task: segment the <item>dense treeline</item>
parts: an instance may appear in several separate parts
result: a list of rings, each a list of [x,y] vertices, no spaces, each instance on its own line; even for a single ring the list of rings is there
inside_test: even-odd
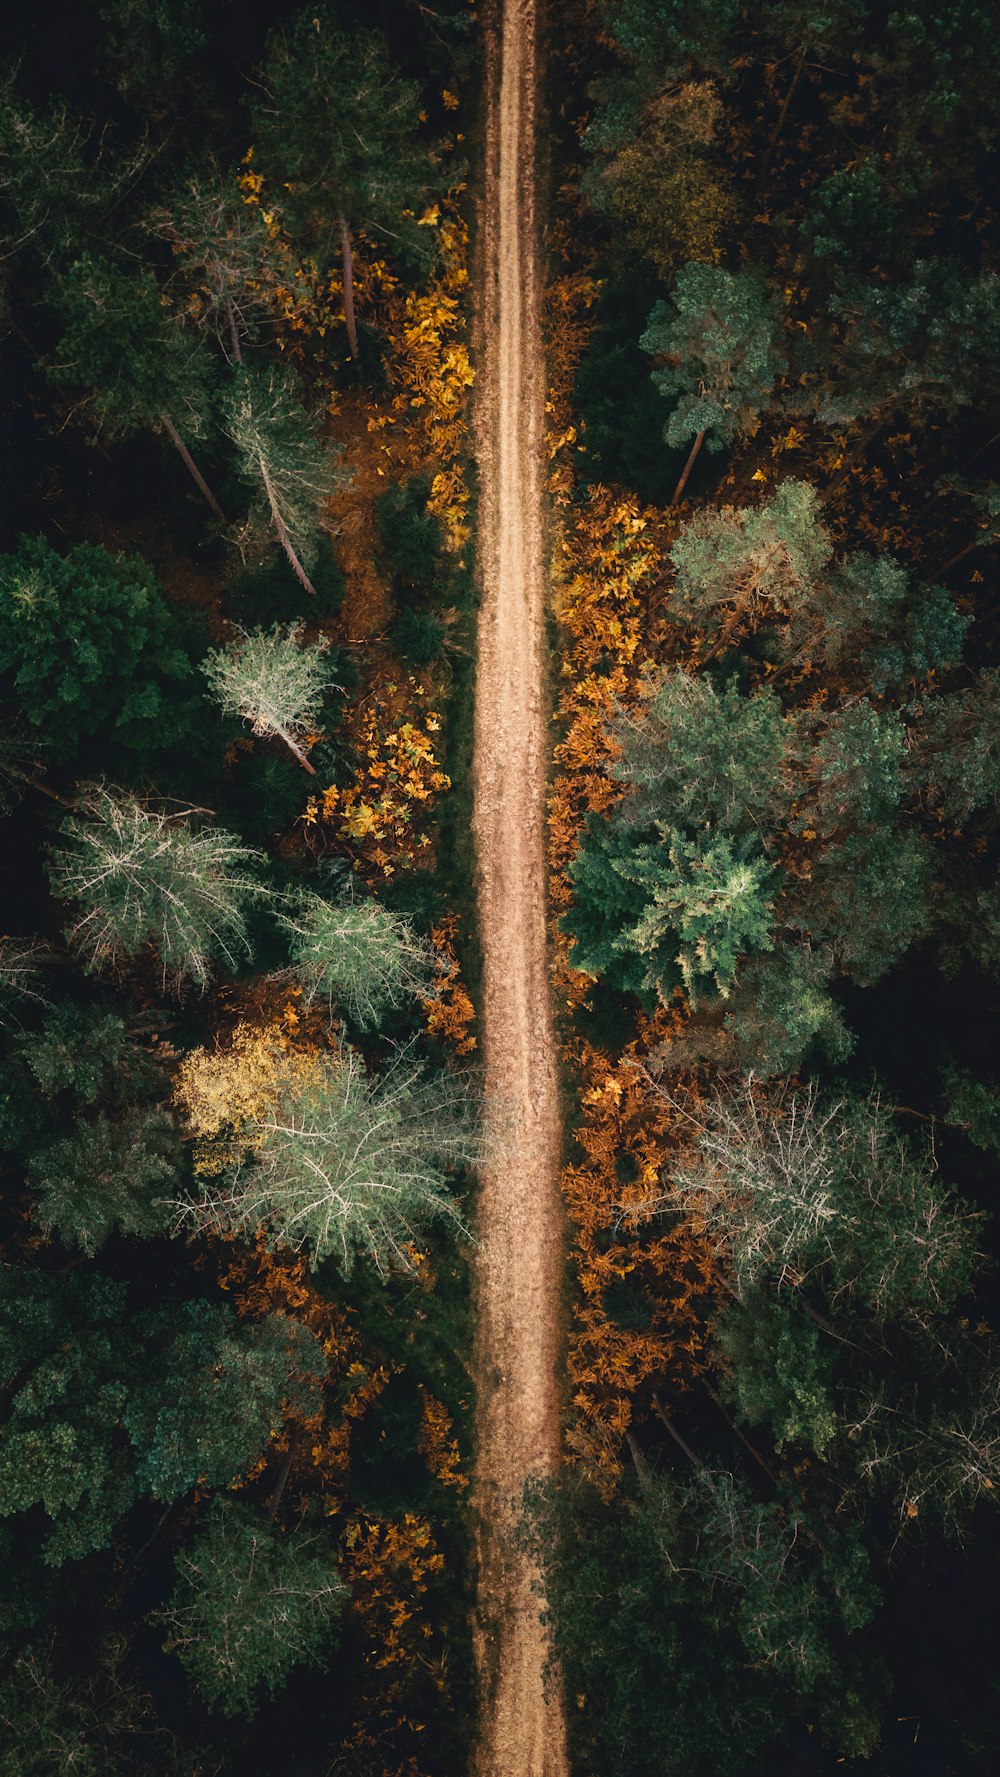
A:
[[[566,1054],[579,1082],[579,1132],[565,1179],[579,1289],[571,1338],[571,1471],[533,1510],[581,1772],[856,1770],[985,1773],[998,1752],[989,1646],[1000,1413],[996,1304],[998,726],[994,570],[1000,307],[995,191],[998,139],[996,39],[985,7],[687,4],[682,0],[610,0],[581,7],[549,84],[563,160],[550,309],[552,491],[562,513],[563,683],[550,830],[562,978],[574,1014]]]
[[[464,745],[471,589],[464,560],[464,169],[455,113],[471,70],[473,16],[465,4],[298,7],[106,0],[82,9],[45,4],[7,23],[0,80],[4,489],[0,541],[0,779],[5,831],[0,948],[2,1195],[0,1199],[0,1541],[0,1767],[6,1773],[453,1770],[467,1709],[465,1542],[459,1514],[468,1434],[462,1192],[477,1146],[473,1089],[454,1057],[475,1048],[454,944],[468,889],[461,846],[439,842],[445,757]]]

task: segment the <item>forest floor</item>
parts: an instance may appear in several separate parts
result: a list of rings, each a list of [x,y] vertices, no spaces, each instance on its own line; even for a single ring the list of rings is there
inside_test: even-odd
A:
[[[525,1483],[557,1465],[564,1244],[559,1182],[561,1123],[546,936],[545,809],[549,752],[545,623],[545,549],[541,452],[545,396],[535,209],[536,0],[504,0],[501,41],[490,40],[486,186],[481,244],[477,401],[482,599],[479,627],[474,773],[480,924],[484,969],[481,1011],[490,1153],[477,1207],[477,1326],[478,1450],[476,1480],[479,1579],[476,1642],[482,1709],[476,1767],[479,1777],[561,1777],[567,1768],[561,1695],[543,1681],[547,1650],[536,1571],[517,1536]]]

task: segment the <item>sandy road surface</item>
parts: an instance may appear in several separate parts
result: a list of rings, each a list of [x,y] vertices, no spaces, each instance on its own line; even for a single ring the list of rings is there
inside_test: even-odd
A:
[[[473,1762],[477,1777],[564,1777],[566,1766],[561,1698],[542,1691],[546,1646],[533,1570],[513,1538],[525,1480],[552,1470],[558,1454],[559,1310],[563,1257],[558,1171],[560,1124],[547,966],[544,817],[548,746],[545,682],[543,503],[541,457],[544,393],[535,217],[535,0],[503,0],[500,42],[491,36],[477,426],[481,482],[480,529],[483,585],[476,696],[475,815],[484,975],[482,1021],[487,1100],[500,1127],[497,1148],[482,1187],[478,1216],[477,1317],[479,1582],[476,1645],[482,1701],[480,1739]]]

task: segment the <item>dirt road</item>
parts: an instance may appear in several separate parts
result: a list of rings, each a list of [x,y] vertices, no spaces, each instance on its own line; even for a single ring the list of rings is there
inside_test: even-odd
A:
[[[514,1537],[525,1480],[549,1472],[557,1461],[559,1328],[563,1254],[558,1172],[560,1124],[546,944],[544,809],[549,742],[545,695],[545,586],[541,450],[544,398],[535,208],[535,0],[503,0],[501,41],[491,38],[477,416],[483,597],[479,628],[475,755],[475,816],[484,971],[482,1020],[487,1099],[499,1132],[489,1172],[483,1180],[478,1216],[477,1307],[479,1585],[476,1642],[482,1702],[480,1739],[474,1762],[477,1777],[564,1777],[566,1765],[561,1697],[542,1691],[546,1648],[534,1571]]]

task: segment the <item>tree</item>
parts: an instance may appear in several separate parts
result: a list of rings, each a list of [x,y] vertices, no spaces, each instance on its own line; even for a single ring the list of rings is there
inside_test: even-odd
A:
[[[843,1295],[862,1304],[883,1323],[902,1314],[930,1316],[948,1310],[969,1284],[975,1255],[975,1231],[972,1217],[939,1181],[932,1148],[901,1138],[879,1099],[823,1101],[815,1088],[764,1098],[751,1080],[744,1090],[710,1100],[698,1135],[696,1157],[674,1170],[673,1188],[725,1249],[732,1284],[739,1299],[764,1281],[778,1289],[802,1290],[815,1278],[831,1302]]]
[[[253,337],[270,314],[269,294],[281,274],[273,236],[265,223],[259,206],[246,203],[235,177],[212,164],[206,172],[195,168],[171,197],[150,212],[146,226],[171,246],[175,268],[171,283],[179,286],[178,320],[190,322],[211,335],[237,365],[243,362],[243,340]]]
[[[607,21],[607,28],[618,64],[594,84],[595,109],[585,142],[591,152],[617,153],[637,138],[644,113],[654,108],[658,97],[680,80],[690,80],[698,71],[725,75],[730,61],[730,35],[738,13],[737,0],[625,0],[618,0]]]
[[[945,817],[963,826],[978,810],[991,808],[1000,798],[1000,676],[994,668],[981,674],[972,687],[948,696],[929,697],[916,715],[908,736],[907,776],[927,803],[938,806]]]
[[[154,812],[133,796],[98,785],[86,794],[79,811],[62,824],[63,843],[51,853],[49,872],[54,892],[62,899],[79,902],[79,911],[67,934],[88,972],[122,971],[128,962],[150,947],[158,960],[163,983],[191,981],[202,990],[207,984],[213,959],[220,957],[234,967],[238,951],[250,952],[246,929],[246,906],[266,893],[247,870],[259,857],[222,829],[209,826],[196,831],[183,816]]]
[[[582,1708],[575,1721],[577,1756],[596,1777],[622,1772],[648,1777],[684,1771],[698,1777],[765,1769],[787,1752],[788,1722],[806,1717],[839,1752],[864,1756],[876,1746],[882,1673],[869,1645],[854,1646],[880,1601],[858,1526],[823,1526],[821,1548],[799,1501],[786,1497],[761,1505],[734,1476],[702,1467],[691,1484],[648,1471],[638,1489],[625,1485],[610,1505],[571,1478],[533,1490],[528,1506],[532,1547],[542,1569],[553,1646],[571,1694],[601,1705]]]
[[[757,508],[703,508],[683,525],[669,552],[677,577],[670,613],[680,620],[718,629],[712,652],[718,652],[747,626],[754,628],[763,619],[787,625],[816,617],[825,604],[819,587],[833,554],[832,540],[822,517],[818,494],[809,484],[789,478],[782,482],[772,500]]]
[[[843,1014],[830,993],[830,982],[836,968],[830,948],[810,943],[793,943],[779,935],[772,954],[750,960],[740,971],[728,1005],[725,1026],[734,1046],[736,1062],[742,1072],[766,1078],[792,1073],[815,1042],[830,1062],[843,1061],[850,1053],[855,1042],[845,1025]]]
[[[208,655],[202,666],[213,694],[225,713],[238,715],[249,723],[255,735],[277,735],[312,776],[316,773],[300,744],[320,721],[324,695],[332,685],[323,657],[330,644],[325,637],[305,645],[301,625],[291,625],[287,630],[278,625],[270,630],[239,631],[236,640]]]
[[[336,484],[335,462],[340,449],[326,444],[302,406],[294,374],[285,367],[272,366],[262,373],[242,368],[232,382],[226,405],[225,429],[235,445],[244,479],[257,489],[282,548],[300,584],[311,594],[316,594],[305,564],[312,566],[320,527],[320,509]]]
[[[178,1178],[179,1158],[174,1120],[159,1108],[145,1108],[113,1119],[102,1113],[79,1124],[75,1131],[34,1155],[29,1163],[29,1181],[36,1193],[35,1215],[45,1233],[55,1232],[67,1247],[75,1246],[91,1258],[114,1232],[143,1239],[165,1231],[170,1220],[169,1200]]]
[[[882,163],[873,154],[854,165],[836,170],[818,185],[810,196],[807,214],[799,229],[799,238],[818,275],[825,273],[839,284],[848,277],[878,269],[888,272],[897,271],[906,254],[908,240],[900,205],[888,187]]]
[[[9,673],[27,722],[61,758],[75,750],[81,737],[108,734],[138,753],[166,747],[185,733],[191,708],[188,686],[192,667],[186,653],[176,645],[174,622],[161,589],[148,565],[139,558],[111,554],[99,546],[79,543],[62,557],[41,537],[22,537],[15,553],[0,558],[0,672]]]
[[[426,1077],[401,1060],[377,1078],[369,1078],[356,1051],[343,1047],[337,1054],[314,1057],[313,1066],[299,1071],[277,1069],[271,1103],[246,1119],[243,1153],[222,1177],[203,1176],[201,1198],[178,1206],[181,1220],[213,1230],[250,1233],[264,1228],[277,1245],[308,1249],[315,1265],[331,1257],[344,1274],[351,1271],[356,1256],[366,1257],[380,1274],[412,1266],[412,1247],[429,1220],[457,1215],[444,1178],[448,1169],[473,1163],[477,1153],[470,1103],[460,1082],[448,1076]]]
[[[212,512],[221,520],[222,510],[192,457],[185,440],[202,437],[206,428],[210,367],[200,345],[168,317],[153,275],[145,268],[127,270],[106,257],[84,254],[72,261],[54,284],[54,302],[64,324],[57,357],[48,370],[54,381],[69,381],[88,389],[87,404],[99,431],[111,438],[125,438],[140,430],[165,431]]]
[[[3,1413],[0,1425],[0,1517],[15,1517],[18,1528],[32,1536],[36,1520],[15,1515],[42,1512],[47,1520],[40,1560],[53,1568],[107,1545],[120,1518],[145,1491],[167,1504],[201,1480],[226,1485],[255,1461],[282,1422],[284,1401],[314,1411],[317,1385],[326,1368],[318,1344],[308,1329],[277,1314],[250,1325],[236,1321],[225,1304],[197,1300],[141,1313],[129,1313],[125,1286],[91,1271],[55,1278],[36,1272],[6,1268],[0,1275]]]
[[[0,1275],[0,1323],[4,1332],[2,1377],[6,1410],[0,1433],[0,1517],[43,1508],[50,1529],[42,1548],[42,1563],[55,1567],[105,1545],[117,1521],[137,1498],[130,1454],[117,1429],[124,1394],[120,1342],[125,1292],[121,1285],[86,1275],[62,1280],[57,1293],[50,1280],[37,1273],[4,1270]]]
[[[100,48],[101,62],[123,98],[162,106],[166,95],[173,95],[180,78],[207,40],[204,9],[196,0],[99,0],[98,10],[104,27]]]
[[[666,400],[677,398],[663,436],[675,449],[693,437],[693,447],[673,498],[679,499],[700,447],[707,439],[709,450],[719,450],[740,435],[755,429],[760,412],[765,408],[782,367],[777,301],[756,269],[730,273],[719,267],[689,263],[679,272],[671,299],[656,303],[640,343],[643,350],[666,361],[652,372],[654,384]]]
[[[329,235],[336,228],[341,244],[344,316],[351,356],[357,360],[359,347],[355,314],[352,237],[362,228],[392,240],[408,237],[408,211],[411,217],[427,188],[428,158],[420,140],[420,100],[417,85],[394,72],[382,36],[362,30],[344,31],[326,11],[305,10],[289,31],[271,37],[261,82],[268,99],[254,108],[254,126],[264,162],[272,164],[282,185],[282,207],[298,231],[318,239],[323,260]]]
[[[829,944],[840,968],[863,986],[880,979],[914,942],[925,935],[930,925],[930,861],[919,833],[878,827],[865,833],[858,833],[829,848],[814,870],[802,911],[816,940]]]
[[[122,1419],[136,1452],[138,1485],[166,1503],[198,1484],[225,1486],[262,1452],[281,1427],[287,1411],[315,1412],[326,1365],[319,1343],[307,1326],[276,1313],[251,1322],[237,1322],[214,1302],[194,1300],[169,1311],[156,1310],[139,1315],[133,1325],[145,1360],[123,1409]]]
[[[722,120],[722,106],[717,89],[709,82],[691,83],[674,92],[658,93],[636,120],[636,131],[612,156],[601,159],[584,180],[584,190],[597,212],[610,218],[624,247],[650,261],[662,278],[669,279],[685,261],[703,260],[712,263],[718,258],[720,238],[734,217],[734,201],[718,165],[716,142]],[[593,127],[589,137],[597,146]]]
[[[856,280],[830,302],[841,329],[835,361],[824,365],[824,382],[811,400],[820,419],[836,425],[861,417],[886,419],[899,410],[916,422],[936,409],[952,415],[997,391],[996,367],[1000,362],[1000,275],[989,271],[970,278],[966,265],[946,260],[917,261],[907,283],[889,284]]]
[[[158,1722],[151,1698],[137,1687],[131,1671],[133,1651],[126,1637],[114,1631],[103,1635],[95,1647],[91,1636],[85,1651],[70,1630],[63,1642],[54,1634],[44,1634],[13,1652],[0,1692],[0,1777],[155,1777],[188,1777],[191,1768],[170,1731]]]
[[[169,1628],[164,1650],[177,1654],[206,1705],[247,1720],[255,1714],[262,1694],[278,1696],[296,1665],[318,1666],[329,1650],[348,1591],[337,1575],[333,1553],[326,1539],[303,1530],[287,1535],[239,1500],[218,1500],[201,1524],[190,1547],[176,1559],[177,1582],[165,1620]]]
[[[50,1101],[64,1094],[72,1094],[74,1114],[97,1103],[107,1108],[134,1104],[138,1099],[160,1096],[166,1081],[165,1072],[154,1055],[138,1043],[122,1016],[99,1005],[80,1005],[66,999],[48,1010],[39,1030],[22,1034],[15,1046],[45,1098]],[[155,1033],[156,1021],[145,1027]]]
[[[729,833],[745,832],[776,812],[783,802],[782,781],[787,738],[779,700],[769,689],[747,698],[731,683],[719,691],[708,676],[696,678],[679,669],[649,683],[649,700],[617,718],[611,730],[622,751],[610,766],[612,776],[630,792],[617,817],[638,829],[652,823],[698,829],[709,827]]]
[[[728,998],[741,956],[772,949],[774,873],[751,842],[732,842],[722,836],[688,839],[678,832],[666,833],[666,856],[663,847],[636,846],[632,868],[633,878],[647,890],[647,903],[629,938],[639,955],[650,959],[645,985],[657,987],[665,1001],[669,976],[662,968],[661,958],[673,955],[692,1005],[704,988],[712,986],[723,999]]]
[[[431,967],[427,948],[418,941],[408,923],[373,897],[333,904],[314,894],[304,895],[295,918],[286,917],[281,920],[290,935],[292,962],[304,990],[307,1003],[324,1002],[329,1013],[341,1008],[360,1029],[376,1028],[389,1010],[416,997],[427,984]]]
[[[16,70],[0,75],[0,191],[14,216],[17,233],[7,246],[10,253],[29,246],[45,268],[66,263],[78,252],[87,233],[98,233],[116,199],[137,179],[149,155],[145,143],[131,153],[123,153],[117,143],[115,156],[108,155],[103,134],[95,138],[92,129],[60,102],[42,115],[17,90]]]

